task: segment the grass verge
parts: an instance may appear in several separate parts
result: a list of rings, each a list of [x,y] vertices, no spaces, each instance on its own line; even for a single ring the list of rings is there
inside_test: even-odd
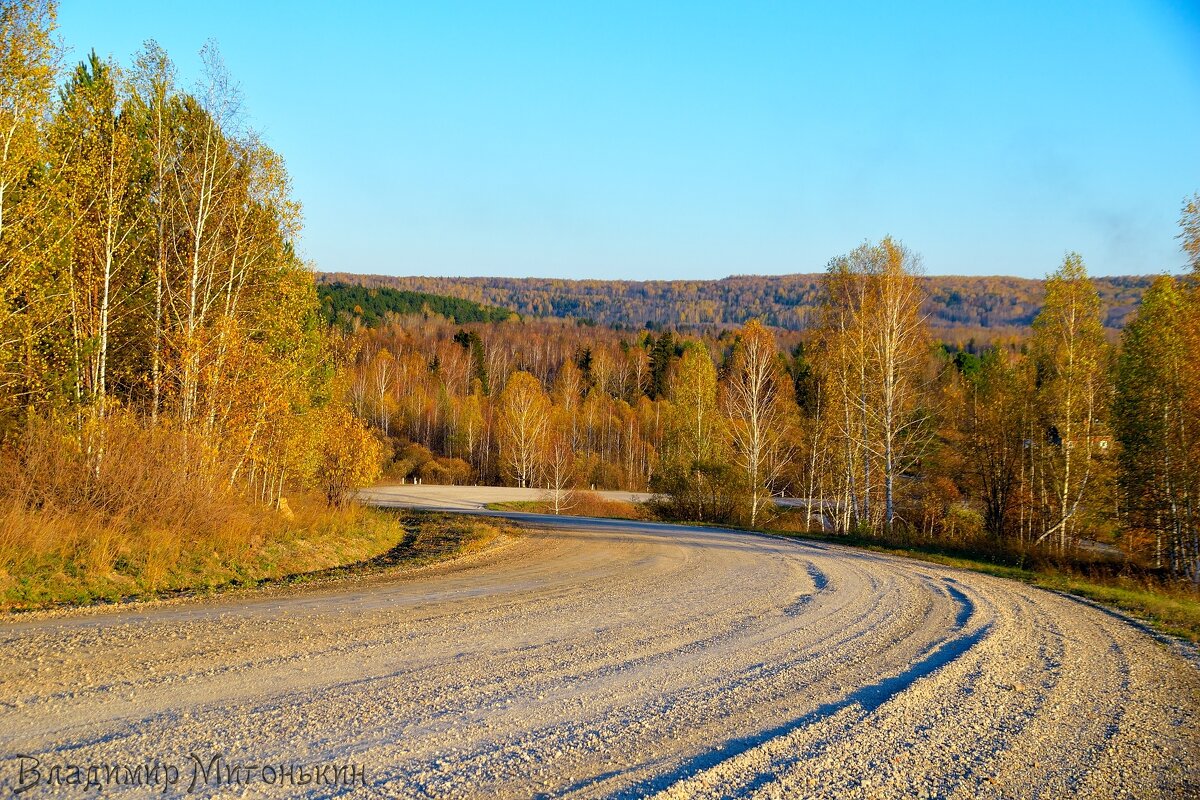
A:
[[[572,492],[564,503],[560,503],[560,514],[566,516],[595,517],[617,519],[643,520],[648,521],[657,519],[651,510],[644,504],[618,500],[612,500],[590,492]],[[536,501],[517,501],[486,504],[488,510],[540,514],[555,514],[553,503],[547,499]]]
[[[123,531],[110,537],[110,557],[97,561],[92,547],[57,546],[36,550],[24,549],[18,559],[11,549],[0,563],[0,611],[19,611],[213,593],[220,590],[274,584],[291,584],[389,569],[418,567],[481,550],[508,528],[492,520],[422,512],[398,512],[357,507],[329,511],[312,499],[301,501],[290,520],[268,513],[240,537],[192,539],[165,531]]]

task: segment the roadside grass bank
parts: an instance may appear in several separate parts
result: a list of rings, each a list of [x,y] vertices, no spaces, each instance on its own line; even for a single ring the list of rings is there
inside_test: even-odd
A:
[[[219,526],[193,530],[111,524],[83,515],[43,517],[25,515],[21,526],[4,526],[14,515],[0,521],[0,611],[10,612],[162,598],[273,584],[293,584],[396,568],[414,568],[482,550],[504,531],[503,525],[491,520],[425,512],[391,511],[352,506],[331,511],[316,495],[290,497],[291,512],[286,514],[268,509],[243,508]]]
[[[486,504],[488,510],[540,514],[558,514],[574,516],[651,521],[660,519],[646,504],[606,498],[591,492],[570,492],[564,500],[560,500],[559,509],[556,513],[553,500],[521,501],[514,501]]]
[[[909,541],[856,534],[834,534],[805,530],[797,523],[804,515],[785,511],[763,526],[753,529],[722,523],[718,526],[797,539],[844,545],[1024,582],[1030,585],[1081,597],[1138,618],[1160,632],[1200,644],[1200,593],[1187,585],[1158,579],[1149,571],[1124,565],[1110,559],[1061,557],[1045,551],[1007,549],[991,542],[960,541],[949,543]],[[586,502],[578,502],[560,510],[563,515],[642,520],[706,526],[712,523],[666,518],[649,505],[607,500],[597,497]],[[546,514],[554,514],[552,502],[538,501],[488,504],[490,510]]]

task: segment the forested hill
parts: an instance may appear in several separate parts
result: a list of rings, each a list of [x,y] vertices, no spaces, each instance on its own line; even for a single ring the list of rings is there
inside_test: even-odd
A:
[[[738,324],[758,316],[771,325],[791,329],[805,328],[819,303],[822,274],[798,274],[774,276],[734,276],[719,280],[644,281],[570,280],[540,278],[492,278],[406,277],[325,273],[321,280],[452,296],[487,305],[510,308],[524,315],[564,317],[591,320],[599,324],[635,327],[671,325]],[[1008,332],[1028,328],[1041,306],[1045,291],[1043,280],[1012,277],[935,276],[923,278],[929,296],[924,310],[932,327],[942,330]],[[1121,328],[1154,276],[1120,276],[1093,279],[1104,306],[1106,328]]]
[[[404,315],[426,313],[434,313],[460,323],[477,322],[501,322],[513,316],[513,312],[506,308],[489,307],[464,298],[416,291],[400,290],[380,286],[337,281],[323,282],[317,287],[323,315],[332,323],[339,322],[345,324],[357,320],[367,327],[377,327],[388,313]]]

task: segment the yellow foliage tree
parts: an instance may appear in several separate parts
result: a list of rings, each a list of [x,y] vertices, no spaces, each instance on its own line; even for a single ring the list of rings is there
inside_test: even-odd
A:
[[[508,476],[520,487],[532,486],[544,456],[545,441],[550,421],[550,401],[540,382],[530,372],[518,371],[511,375],[499,397],[501,459]]]
[[[344,407],[337,405],[328,410],[324,428],[324,441],[316,475],[319,486],[324,493],[329,507],[342,507],[352,499],[356,490],[372,483],[379,478],[384,447],[365,425]]]

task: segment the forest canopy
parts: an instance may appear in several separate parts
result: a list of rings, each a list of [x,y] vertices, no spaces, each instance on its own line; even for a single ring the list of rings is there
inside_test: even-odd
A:
[[[237,560],[291,524],[285,494],[319,489],[332,506],[343,506],[357,487],[378,475],[381,446],[366,426],[347,411],[339,371],[353,345],[322,320],[313,271],[295,252],[302,216],[282,157],[245,123],[239,94],[214,45],[204,46],[198,84],[181,86],[171,58],[151,40],[127,64],[91,53],[76,64],[64,63],[53,0],[14,0],[0,3],[0,590],[30,600],[39,585],[51,592],[81,576],[98,585],[155,589],[173,572],[212,558]]]
[[[92,54],[67,68],[56,37],[53,1],[0,3],[0,534],[0,590],[42,542],[54,542],[46,570],[87,559],[101,575],[145,556],[139,537],[246,544],[260,534],[229,521],[240,515],[286,516],[285,492],[318,490],[330,507],[343,508],[385,468],[397,480],[510,484],[561,493],[589,487],[656,492],[672,517],[760,525],[775,512],[772,497],[805,498],[805,529],[850,533],[908,531],[930,540],[961,538],[1069,554],[1091,541],[1118,545],[1149,568],[1200,582],[1200,291],[1200,197],[1185,201],[1180,238],[1192,272],[1185,277],[1091,279],[1081,256],[1070,252],[1046,279],[925,277],[916,252],[890,236],[832,257],[824,274],[644,282],[317,276],[297,254],[301,215],[283,159],[244,123],[237,91],[214,46],[204,48],[200,83],[181,87],[169,56],[151,40],[128,65]]]
[[[388,315],[435,314],[457,322],[501,322],[517,316],[507,309],[485,306],[475,302],[455,297],[387,288],[371,288],[349,283],[335,282],[318,285],[318,295],[323,315],[329,323],[349,326],[356,322],[367,327],[378,327]]]
[[[667,518],[761,524],[773,514],[771,496],[803,497],[805,529],[887,536],[900,529],[925,541],[970,541],[976,546],[1073,554],[1089,543],[1115,544],[1150,569],[1194,579],[1200,575],[1200,531],[1194,510],[1200,491],[1192,465],[1200,455],[1200,384],[1186,366],[1200,358],[1200,296],[1195,276],[1157,278],[1121,334],[1106,327],[1112,311],[1080,255],[1071,252],[1038,288],[1039,296],[1022,328],[966,350],[949,343],[927,316],[930,280],[920,274],[920,256],[890,236],[830,259],[805,330],[791,330],[753,319],[739,326],[671,324],[648,330],[533,316],[517,324],[461,323],[432,315],[397,318],[364,333],[349,373],[351,407],[393,446],[389,473],[394,479],[543,487],[558,500],[563,491],[584,487],[655,492],[664,499]],[[1190,200],[1183,212],[1184,247],[1194,265],[1197,236],[1188,233],[1200,214]],[[595,283],[597,296],[630,287],[634,307],[655,284]],[[468,284],[432,282],[445,291]]]
[[[372,287],[441,294],[512,309],[524,316],[572,318],[627,329],[739,325],[756,318],[773,327],[792,330],[811,329],[818,324],[824,281],[823,274],[763,275],[739,275],[717,280],[631,281],[485,277],[463,278],[322,273],[318,280]],[[918,276],[923,292],[921,311],[931,327],[950,340],[991,339],[1028,330],[1045,301],[1046,281],[1005,276]],[[1101,301],[1103,327],[1114,333],[1124,325],[1155,276],[1119,276],[1092,279]]]

